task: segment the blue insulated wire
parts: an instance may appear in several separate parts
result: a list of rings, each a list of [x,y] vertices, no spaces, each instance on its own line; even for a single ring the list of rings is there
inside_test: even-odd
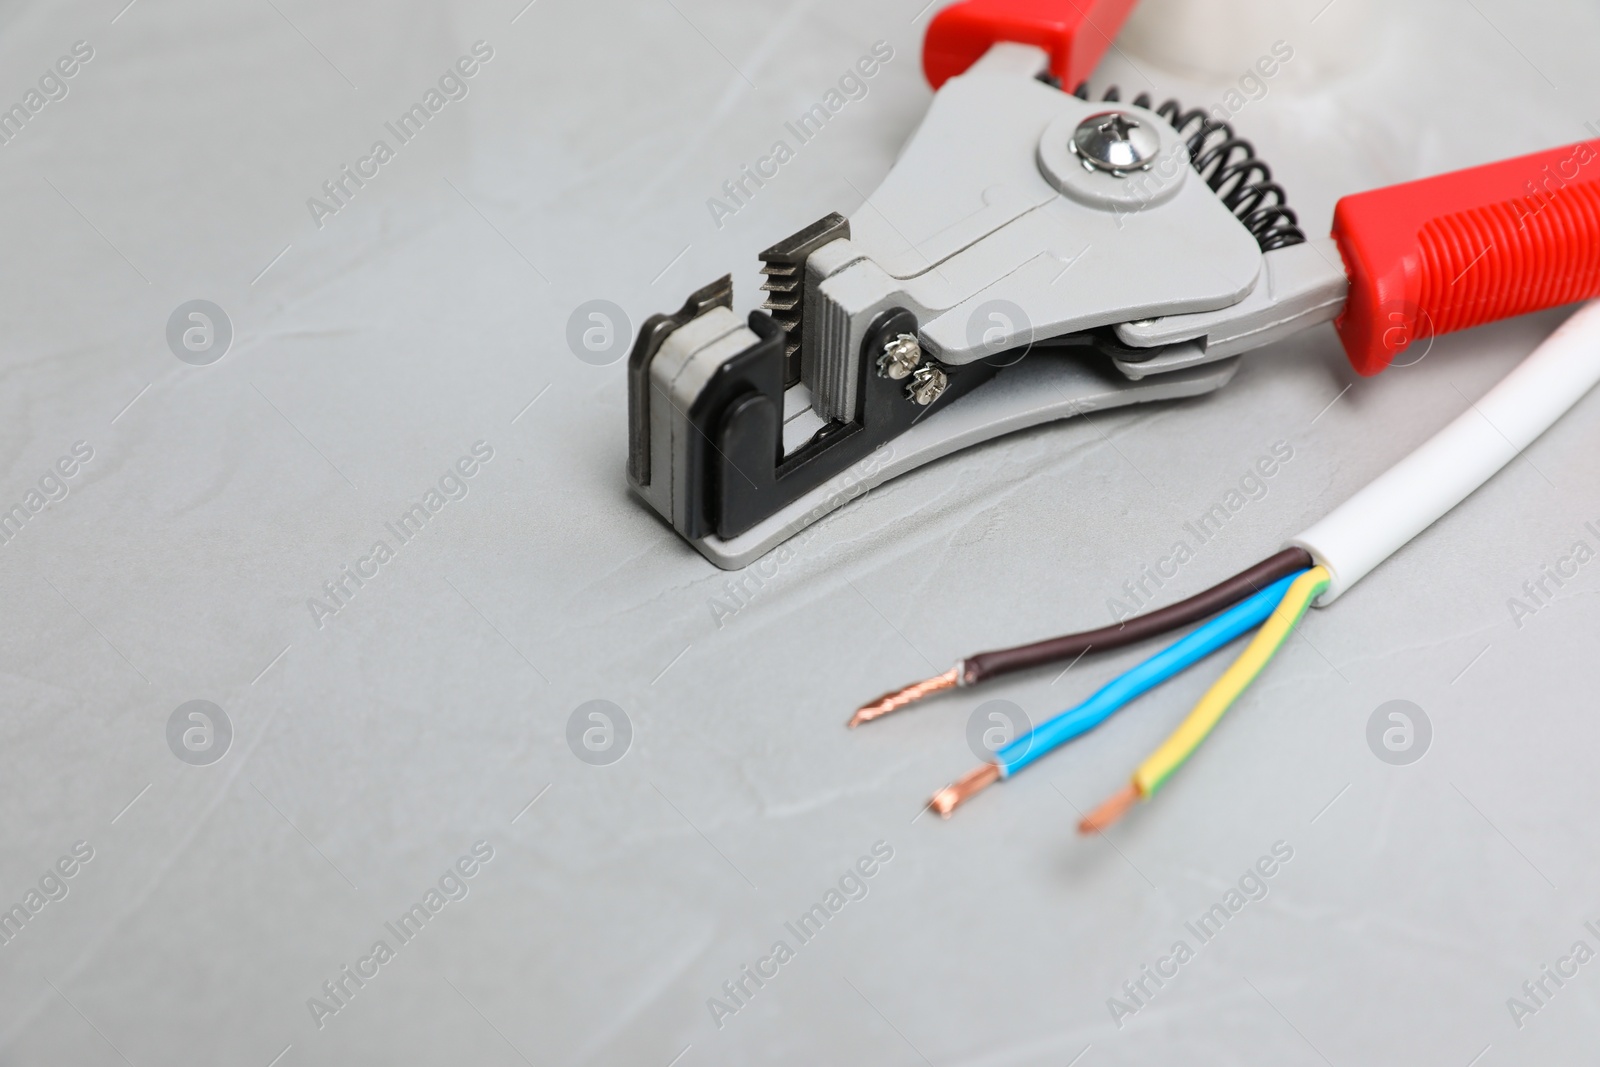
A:
[[[1283,578],[1231,608],[1105,685],[1082,703],[1061,713],[996,751],[996,762],[1007,777],[1058,747],[1100,725],[1110,715],[1139,696],[1265,622],[1303,570]]]

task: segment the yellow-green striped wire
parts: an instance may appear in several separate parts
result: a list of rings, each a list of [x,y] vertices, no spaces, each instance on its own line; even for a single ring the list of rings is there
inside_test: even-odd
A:
[[[1277,607],[1244,651],[1200,700],[1178,728],[1134,773],[1133,784],[1142,798],[1149,798],[1192,755],[1228,709],[1260,674],[1280,649],[1313,600],[1328,588],[1331,578],[1327,570],[1319,565],[1304,573],[1292,583]]]

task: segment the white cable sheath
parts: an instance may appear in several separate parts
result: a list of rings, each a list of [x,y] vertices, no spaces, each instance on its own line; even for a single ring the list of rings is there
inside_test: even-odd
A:
[[[1333,577],[1328,589],[1315,603],[1324,607],[1473,492],[1536,439],[1600,381],[1600,299],[1581,308],[1485,396],[1445,428],[1314,525],[1288,542],[1307,550]]]

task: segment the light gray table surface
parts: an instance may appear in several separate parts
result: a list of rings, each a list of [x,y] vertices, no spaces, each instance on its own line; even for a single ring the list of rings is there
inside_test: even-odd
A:
[[[1,547],[0,907],[38,905],[0,950],[0,1063],[21,1065],[694,1064],[1482,1064],[1588,1063],[1600,1035],[1600,963],[1588,962],[1517,1019],[1506,1004],[1581,941],[1600,950],[1595,687],[1600,564],[1588,564],[1520,626],[1507,605],[1579,540],[1600,548],[1600,396],[1590,396],[1510,468],[1330,609],[1318,613],[1164,793],[1101,840],[1076,835],[1077,815],[1115,788],[1222,668],[1208,663],[943,821],[920,811],[930,792],[973,764],[966,724],[983,701],[1010,700],[1039,722],[1137,661],[1144,648],[1017,676],[853,733],[842,725],[857,702],[979,650],[1102,623],[1120,590],[1281,441],[1293,456],[1161,594],[1175,599],[1267,554],[1466,408],[1561,320],[1554,311],[1442,339],[1419,365],[1358,381],[1327,326],[1253,356],[1218,396],[1020,433],[901,478],[834,514],[733,613],[729,582],[627,493],[624,363],[589,366],[567,349],[567,318],[586,300],[614,300],[635,324],[731,269],[740,312],[757,305],[756,252],[829,210],[857,211],[925,110],[919,0],[586,0],[369,3],[9,0],[0,7],[0,105],[23,97],[80,40],[94,54],[0,151],[0,504],[10,508],[44,480],[53,499]],[[1343,193],[1573,141],[1600,118],[1600,11],[1585,3],[1420,0],[1387,9],[1353,70],[1317,85],[1280,84],[1236,116],[1316,234]],[[705,204],[880,39],[895,55],[857,100],[720,229]],[[307,204],[479,40],[493,58],[336,213],[315,221]],[[493,457],[330,618],[307,606],[478,444]],[[168,316],[191,298],[219,304],[234,330],[223,359],[190,366],[168,349]],[[1421,761],[1392,767],[1368,750],[1368,717],[1396,698],[1424,709],[1433,735]],[[592,767],[568,748],[568,718],[596,698],[623,708],[633,736],[621,761]],[[194,699],[220,706],[233,732],[220,760],[194,766],[168,746],[168,720]],[[1207,105],[1226,90],[1114,53],[1095,77]],[[1293,854],[1210,941],[1188,931],[1274,845]],[[1182,939],[1194,955],[1120,1021],[1107,1004]],[[842,881],[853,896],[804,942],[787,928]],[[793,955],[736,1003],[723,990],[782,941]],[[389,928],[442,882],[452,896],[406,941]],[[79,441],[92,457],[59,482],[48,475]]]

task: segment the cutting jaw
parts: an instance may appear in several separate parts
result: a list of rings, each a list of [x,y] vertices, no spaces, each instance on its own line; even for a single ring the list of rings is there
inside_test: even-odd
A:
[[[1255,237],[1190,165],[1186,143],[1162,117],[1140,106],[1082,101],[1042,81],[1049,57],[1034,46],[1001,43],[939,90],[923,123],[881,185],[851,219],[832,214],[763,253],[769,309],[742,320],[732,312],[732,280],[724,278],[693,295],[679,312],[646,321],[630,358],[630,480],[636,492],[716,565],[741,567],[869,488],[948,453],[1038,423],[1130,404],[1199,395],[1227,382],[1238,354],[1335,315],[1348,285],[1329,241],[1261,251]]]

